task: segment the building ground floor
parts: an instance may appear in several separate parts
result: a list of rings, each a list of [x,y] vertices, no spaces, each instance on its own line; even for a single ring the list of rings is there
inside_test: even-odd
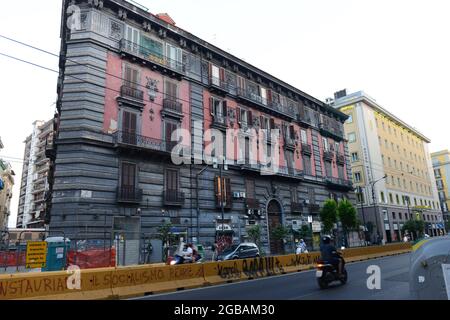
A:
[[[417,210],[413,208],[395,206],[377,205],[375,208],[373,205],[369,206],[364,206],[358,205],[358,213],[360,218],[364,225],[369,226],[366,230],[368,241],[375,243],[384,241],[384,243],[398,242],[403,241],[405,234],[402,230],[407,221],[419,218],[425,222],[425,233],[432,237],[446,234],[444,221],[441,212],[436,210]],[[406,232],[410,237],[411,235]]]
[[[312,228],[314,222],[320,221],[319,212],[325,200],[331,197],[336,199],[347,198],[355,204],[355,197],[348,185],[332,184],[321,178],[278,174],[274,175],[263,175],[252,167],[242,166],[173,165],[166,154],[123,151],[107,146],[80,144],[61,144],[58,148],[52,197],[50,232],[55,234],[59,232],[76,242],[90,239],[99,241],[103,239],[124,252],[119,260],[124,264],[132,264],[143,259],[151,246],[159,255],[161,243],[156,240],[163,227],[170,223],[170,232],[175,241],[181,240],[202,244],[204,248],[210,248],[216,241],[220,247],[235,241],[251,241],[247,231],[259,224],[261,232],[261,248],[267,254],[294,253],[293,244],[276,238],[273,231],[281,225],[299,231],[299,237],[302,227]],[[317,248],[321,236],[316,224],[308,246]]]

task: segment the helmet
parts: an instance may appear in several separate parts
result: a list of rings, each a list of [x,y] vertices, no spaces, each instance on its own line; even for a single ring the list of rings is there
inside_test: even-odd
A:
[[[329,244],[331,241],[331,236],[327,235],[326,235],[322,237],[322,241],[326,244]]]

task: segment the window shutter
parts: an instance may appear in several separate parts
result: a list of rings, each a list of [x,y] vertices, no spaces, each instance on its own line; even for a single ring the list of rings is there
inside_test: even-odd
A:
[[[248,117],[247,115],[248,119],[248,126],[252,126],[253,122],[252,115],[252,113],[249,109],[248,113]]]
[[[266,129],[268,128],[265,128],[265,124],[264,117],[262,116],[260,116],[261,129]]]
[[[275,129],[275,121],[272,117],[270,120],[270,129]]]
[[[237,107],[237,120],[238,124],[241,124],[241,108],[239,107]]]
[[[267,99],[268,103],[272,102],[272,92],[271,90],[267,90]]]
[[[213,76],[212,69],[212,63],[210,63],[208,64],[209,70],[209,77],[211,80]]]
[[[224,199],[226,203],[227,206],[231,206],[231,199],[232,201],[231,194],[231,187],[230,178],[224,178],[224,182],[225,188],[224,186],[225,195]]]
[[[225,100],[222,101],[223,113],[223,117],[226,118],[227,116],[227,101]]]
[[[295,133],[294,126],[290,126],[290,137],[291,139],[295,139]]]
[[[210,110],[210,114],[213,116],[215,115],[214,110],[214,100],[211,96],[209,99]]]
[[[223,68],[220,68],[220,80],[223,81],[224,81],[225,77],[225,73]]]

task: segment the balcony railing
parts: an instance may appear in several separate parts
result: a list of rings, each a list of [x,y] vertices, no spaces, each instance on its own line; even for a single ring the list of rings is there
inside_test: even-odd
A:
[[[229,89],[227,82],[221,79],[216,77],[210,76],[209,79],[209,85],[210,89],[212,89],[221,93],[226,93],[230,90]]]
[[[117,201],[119,202],[134,203],[140,203],[142,200],[142,193],[143,195],[142,189],[137,188],[128,186],[122,186],[117,188]]]
[[[163,109],[169,111],[174,112],[180,114],[182,114],[182,103],[174,99],[171,99],[167,98],[163,100]]]
[[[260,208],[260,204],[258,199],[251,198],[247,198],[245,199],[246,209],[249,210],[254,209],[258,209]]]
[[[297,116],[296,118],[299,123],[304,125],[305,126],[310,126],[311,124],[311,120],[309,116],[305,115],[297,114]]]
[[[324,160],[328,161],[332,161],[334,158],[334,152],[324,149],[323,152],[323,156]]]
[[[349,190],[353,189],[352,181],[340,178],[328,177],[324,180],[326,180],[327,185],[336,189]]]
[[[296,202],[291,202],[291,213],[302,213],[303,211],[303,204]]]
[[[135,133],[127,132],[123,131],[119,131],[113,134],[113,143],[114,143],[123,147],[133,147],[141,149],[163,152],[172,152],[174,147],[178,145],[179,143],[175,141],[166,141],[145,136],[139,135]],[[184,149],[188,146],[183,146]]]
[[[284,148],[291,149],[295,149],[296,145],[295,140],[289,137],[286,137],[284,141],[285,142],[284,146],[286,147]]]
[[[151,63],[155,65],[174,72],[181,75],[185,73],[185,64],[179,61],[170,58],[166,56],[152,51],[126,39],[122,39],[120,42],[120,51],[127,53]]]
[[[171,206],[181,206],[184,204],[185,200],[185,195],[184,193],[173,190],[167,190],[163,192],[163,195],[164,205]]]
[[[312,149],[311,145],[304,143],[302,143],[301,146],[302,153],[307,155],[311,155],[312,153]]]
[[[241,88],[237,88],[237,96],[245,99],[252,102],[262,106],[267,106],[267,99],[264,98],[255,93],[245,89]]]
[[[341,164],[345,164],[345,158],[344,154],[343,154],[339,152],[338,153],[337,151],[336,156],[337,163]]]
[[[319,129],[321,134],[325,136],[327,136],[339,141],[344,139],[344,135],[342,131],[337,129],[333,127],[327,123],[319,123]]]
[[[317,204],[308,204],[309,212],[312,213],[319,213],[320,209],[320,206]]]
[[[126,98],[130,98],[136,100],[143,101],[144,93],[143,91],[138,89],[131,86],[126,85],[122,85],[121,87],[120,94],[121,92],[121,97]]]
[[[221,114],[216,114],[214,115],[213,116],[213,126],[219,128],[226,129],[228,126],[227,121],[227,117]]]

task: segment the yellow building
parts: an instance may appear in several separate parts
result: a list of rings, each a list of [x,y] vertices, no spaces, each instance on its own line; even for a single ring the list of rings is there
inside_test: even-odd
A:
[[[426,225],[425,232],[431,236],[435,236],[444,232],[442,217],[428,145],[431,141],[418,131],[382,107],[372,98],[361,91],[348,95],[345,90],[334,95],[333,106],[349,116],[344,128],[347,139],[353,179],[353,184],[357,187],[357,191],[361,220],[372,223],[374,227],[369,241],[376,241],[378,232],[378,239],[387,242],[401,241],[404,235],[401,230],[405,222],[411,219],[419,217],[425,221]]]
[[[449,213],[450,203],[450,154],[449,150],[445,150],[437,152],[431,154],[434,171],[439,198],[441,205],[442,211],[444,216],[444,220],[450,221]]]

